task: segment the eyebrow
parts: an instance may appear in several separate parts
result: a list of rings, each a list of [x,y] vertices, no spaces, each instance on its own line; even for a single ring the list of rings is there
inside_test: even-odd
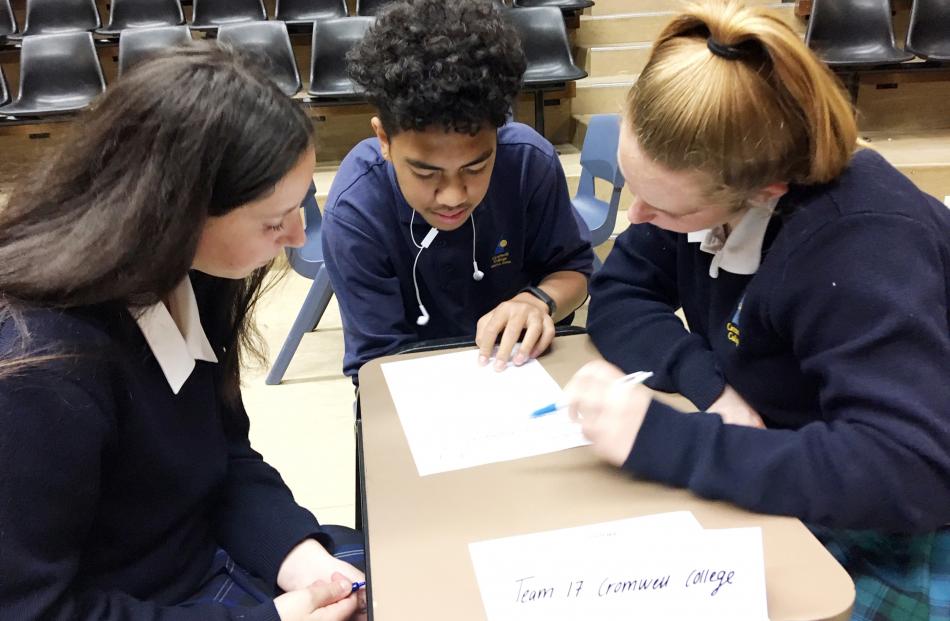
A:
[[[413,167],[427,170],[438,171],[443,171],[444,169],[440,167],[410,158],[406,158],[406,162]],[[488,160],[493,154],[493,149],[489,149],[472,160],[459,167],[461,168],[465,168],[473,166]]]

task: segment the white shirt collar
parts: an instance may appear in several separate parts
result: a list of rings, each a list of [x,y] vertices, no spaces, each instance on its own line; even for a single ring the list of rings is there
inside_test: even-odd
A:
[[[190,279],[186,276],[169,295],[168,306],[160,302],[136,314],[136,321],[161,368],[174,394],[178,393],[193,371],[197,360],[218,363],[216,355],[201,325],[197,303]]]
[[[714,228],[688,233],[688,241],[701,243],[700,250],[714,255],[709,268],[709,276],[717,279],[720,268],[735,274],[749,275],[756,273],[760,265],[762,247],[768,225],[779,198],[767,202],[751,206],[727,238],[723,225],[719,225]]]

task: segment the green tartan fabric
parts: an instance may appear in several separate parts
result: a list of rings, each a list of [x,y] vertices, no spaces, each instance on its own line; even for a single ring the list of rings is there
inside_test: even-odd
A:
[[[811,530],[848,572],[855,582],[856,595],[851,621],[950,621],[950,529],[945,528],[932,533],[912,535],[895,535],[870,531],[839,530],[809,525]]]

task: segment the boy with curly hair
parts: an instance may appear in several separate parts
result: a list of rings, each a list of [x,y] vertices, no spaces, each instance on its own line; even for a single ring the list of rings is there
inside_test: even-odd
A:
[[[574,216],[561,164],[552,145],[528,126],[505,121],[527,65],[518,37],[493,0],[401,0],[390,5],[348,57],[351,78],[363,87],[378,113],[371,121],[376,137],[361,142],[344,159],[332,186],[325,209],[323,240],[329,276],[340,304],[345,336],[344,372],[354,378],[362,364],[415,341],[475,335],[482,363],[487,365],[497,338],[502,337],[494,362],[498,371],[505,367],[519,338],[522,345],[510,362],[520,364],[546,350],[554,336],[556,322],[567,320],[586,297],[593,256],[586,229]]]

